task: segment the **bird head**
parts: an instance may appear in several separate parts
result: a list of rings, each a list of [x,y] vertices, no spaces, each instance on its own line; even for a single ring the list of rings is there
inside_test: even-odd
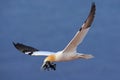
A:
[[[55,62],[55,55],[49,55],[49,56],[45,58],[44,62],[50,61],[51,62]]]

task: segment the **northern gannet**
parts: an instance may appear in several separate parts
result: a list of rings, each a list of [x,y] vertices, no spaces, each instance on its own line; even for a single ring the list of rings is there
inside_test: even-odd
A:
[[[56,62],[69,61],[79,59],[89,59],[94,57],[90,54],[86,54],[80,53],[77,52],[77,47],[83,40],[89,30],[94,18],[95,14],[96,7],[95,3],[92,3],[91,8],[91,9],[88,16],[86,20],[82,26],[77,32],[73,38],[69,43],[63,50],[56,52],[43,51],[39,51],[38,49],[28,46],[25,45],[20,43],[14,43],[13,41],[13,44],[17,49],[25,54],[27,54],[31,56],[47,56],[44,60],[42,67],[44,70],[49,70],[50,67],[52,71],[53,70],[56,70],[56,64],[53,63]]]

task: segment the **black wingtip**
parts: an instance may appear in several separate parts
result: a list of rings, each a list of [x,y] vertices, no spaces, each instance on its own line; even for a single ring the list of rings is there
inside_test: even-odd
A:
[[[16,43],[14,42],[12,42],[15,47],[16,47]]]
[[[84,29],[87,28],[89,28],[91,25],[94,19],[95,14],[96,10],[96,7],[95,2],[92,2],[90,11],[88,16],[84,23],[84,24],[88,24],[86,25],[85,25]],[[80,31],[84,28],[82,27],[78,30]]]
[[[18,43],[12,42],[12,43],[16,49],[18,49],[17,45],[20,43]]]
[[[94,1],[93,3],[92,1],[92,6],[96,6]]]
[[[87,28],[90,27],[94,19],[96,11],[96,7],[95,2],[92,2],[91,9],[88,17],[86,21],[84,21],[89,23],[87,24],[89,24]]]
[[[95,2],[92,2],[91,9],[92,10],[96,10],[96,6]]]
[[[17,46],[17,45],[21,44],[19,43],[12,42],[14,46],[14,47],[18,49]]]
[[[12,42],[15,48],[24,53],[27,52],[29,52],[29,55],[33,55],[31,54],[35,51],[40,51],[37,49],[32,47],[19,43]]]
[[[12,43],[17,50],[19,50],[19,46],[18,48],[19,43],[12,42]]]

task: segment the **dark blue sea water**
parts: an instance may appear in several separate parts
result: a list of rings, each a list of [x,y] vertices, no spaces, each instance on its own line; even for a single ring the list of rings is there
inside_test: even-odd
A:
[[[120,80],[120,0],[0,0],[0,80]],[[88,15],[90,9],[91,3],[94,1],[96,4],[96,9],[97,7],[95,19],[89,32],[83,42],[78,48],[78,51],[81,52],[89,54],[92,54],[96,57],[90,60],[77,60],[69,62],[65,62],[57,63],[57,70],[55,71],[44,71],[40,69],[40,68],[45,57],[33,57],[26,55],[23,54],[16,50],[12,44],[12,41],[16,42],[20,42],[25,44],[40,49],[38,50],[58,51],[63,49],[68,43],[85,20]]]

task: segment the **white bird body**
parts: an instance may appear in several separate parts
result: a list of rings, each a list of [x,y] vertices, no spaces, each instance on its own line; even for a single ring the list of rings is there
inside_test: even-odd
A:
[[[81,58],[81,55],[83,54],[77,53],[68,53],[62,54],[62,51],[55,54],[56,63],[57,62],[62,62],[74,60]]]
[[[51,51],[49,55],[47,54],[46,54],[47,56],[45,60],[43,61],[45,62],[50,59],[51,60],[53,61],[51,62],[62,62],[74,60],[81,58],[82,59],[83,58],[84,59],[88,59],[93,58],[93,56],[89,54],[88,56],[88,54],[78,53],[75,52],[63,53],[63,51],[59,51],[55,53],[51,53]],[[37,53],[35,54],[42,53],[40,52],[34,52]],[[43,51],[42,52],[44,53],[45,53],[47,52]],[[49,52],[48,51],[48,53],[49,53]],[[45,56],[45,55],[44,54],[44,56]]]
[[[73,38],[63,50],[56,52],[43,51],[39,51],[39,50],[29,46],[24,45],[24,44],[19,43],[15,44],[13,41],[14,46],[19,50],[25,54],[27,54],[33,56],[47,56],[44,61],[44,62],[43,66],[46,67],[48,66],[48,64],[51,66],[51,64],[49,64],[48,61],[51,62],[56,62],[69,61],[79,59],[89,59],[94,57],[90,54],[88,54],[78,53],[77,50],[78,45],[81,43],[88,32],[93,21],[95,13],[96,7],[94,2],[91,7],[90,13],[89,14],[86,20],[82,26],[77,32]]]
[[[79,54],[73,53],[63,53],[63,51],[60,51],[55,54],[55,58],[56,60],[54,61],[59,62],[68,61],[77,59],[77,55]]]

